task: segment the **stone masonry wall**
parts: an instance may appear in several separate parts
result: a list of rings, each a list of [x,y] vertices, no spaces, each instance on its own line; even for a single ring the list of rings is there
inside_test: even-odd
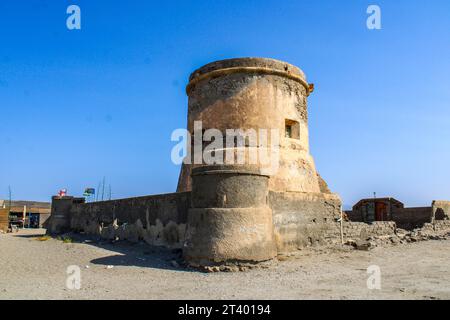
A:
[[[433,222],[437,220],[449,220],[450,218],[450,201],[437,201],[437,200],[432,202],[432,220]]]
[[[434,230],[437,231],[450,231],[450,220],[436,220],[432,225]]]
[[[274,225],[278,251],[283,252],[292,251],[302,247],[333,244],[341,243],[341,226],[338,220],[340,217],[340,206],[341,202],[338,196],[331,194],[325,194],[319,193],[315,194],[297,193],[283,193],[271,192],[269,195],[269,201],[273,211]],[[369,224],[362,222],[353,222],[343,221],[343,230],[344,240],[356,240],[363,239],[369,236],[378,236],[391,235],[395,233],[396,226],[395,222],[390,221],[382,222],[376,222]]]
[[[396,222],[397,226],[404,229],[409,230],[422,227],[426,223],[430,223],[432,215],[432,207],[417,207],[415,208],[408,208],[394,209],[392,212],[392,220]]]
[[[294,192],[290,193],[276,192],[269,192],[269,202],[273,212],[273,221],[278,252],[297,250],[295,249],[313,245],[319,245],[327,243],[326,236],[334,226],[335,222],[340,216],[340,199],[336,195],[319,193],[300,193]]]
[[[184,242],[188,208],[190,207],[190,193],[174,193],[141,197],[99,202],[79,204],[73,204],[71,211],[70,226],[72,230],[85,232],[89,234],[95,234],[107,239],[117,239],[135,242],[143,240],[149,244],[159,246],[165,246],[171,248],[181,248]]]
[[[162,246],[170,248],[182,248],[185,241],[188,211],[191,206],[191,192],[185,192],[90,203],[74,203],[70,210],[70,230],[98,235],[106,239],[117,239],[135,242],[143,240],[151,245]],[[273,220],[275,239],[278,252],[287,252],[310,246],[316,246],[341,243],[341,226],[339,221],[341,204],[340,198],[336,194],[285,192],[269,192],[268,203],[273,212]],[[373,236],[394,235],[396,228],[396,223],[391,221],[370,223],[343,221],[343,232],[344,240],[358,240]],[[449,229],[450,220],[441,220],[436,222],[433,228]]]
[[[378,236],[391,235],[395,234],[396,227],[396,223],[392,221],[380,221],[369,224],[361,222],[351,222],[345,221],[343,224],[343,230],[344,240],[350,240],[348,239],[359,240],[364,240],[369,236]],[[329,235],[330,242],[334,243],[335,236],[340,236],[340,223],[336,223],[332,231]]]
[[[393,208],[391,214],[392,214],[391,221],[396,223],[397,227],[408,230],[413,230],[413,229],[422,227],[426,223],[430,223],[432,219],[432,207],[414,207],[412,208]],[[354,211],[344,211],[351,222],[363,222],[362,216],[360,210]],[[447,210],[450,212],[450,202]]]

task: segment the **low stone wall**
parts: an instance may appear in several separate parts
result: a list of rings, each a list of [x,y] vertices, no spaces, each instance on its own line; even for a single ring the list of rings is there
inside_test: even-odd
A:
[[[424,227],[428,223],[433,223],[443,220],[450,220],[450,201],[438,201],[434,200],[431,207],[427,207],[407,208],[397,209],[393,211],[393,221],[395,221],[398,227],[404,229],[411,230]]]
[[[347,217],[350,221],[357,222],[363,222],[363,218],[360,211],[346,210],[348,211],[344,211]]]
[[[278,193],[272,192],[269,195],[269,201],[273,210],[274,225],[278,252],[285,252],[292,251],[302,247],[333,244],[337,244],[341,242],[341,225],[338,219],[340,219],[340,206],[341,202],[338,196],[333,194]],[[395,234],[396,227],[396,223],[392,221],[376,222],[369,224],[362,222],[354,222],[344,221],[342,225],[343,236],[345,242],[350,239],[355,240],[364,239],[370,236],[378,236],[391,235]]]
[[[289,193],[269,192],[269,203],[272,208],[276,242],[278,251],[283,252],[295,250],[306,246],[319,245],[327,243],[326,237],[334,227],[335,222],[340,216],[340,210],[341,202],[338,196],[333,194],[315,193],[317,194],[293,192]]]
[[[396,223],[392,221],[378,221],[370,224],[359,222],[343,222],[343,230],[344,238],[348,238],[365,240],[369,236],[378,236],[391,235],[395,234],[396,227]]]
[[[79,198],[67,197],[54,197],[52,205],[52,215],[49,230],[57,232],[72,231],[94,234],[106,239],[117,239],[135,242],[143,240],[151,245],[173,248],[184,248],[187,242],[189,215],[201,210],[205,214],[222,212],[232,215],[239,211],[243,218],[248,219],[246,212],[252,212],[254,220],[246,227],[239,223],[227,230],[221,230],[222,223],[220,219],[211,224],[201,219],[201,223],[208,225],[221,235],[227,233],[227,237],[241,237],[240,243],[255,231],[252,225],[260,225],[264,212],[274,225],[266,230],[269,235],[272,229],[277,253],[293,251],[303,247],[336,244],[341,243],[341,200],[337,195],[321,193],[279,192],[270,191],[266,197],[256,196],[250,200],[242,198],[242,203],[246,204],[258,199],[260,206],[253,205],[248,208],[240,207],[235,203],[236,197],[217,197],[203,198],[207,191],[199,193],[196,205],[207,209],[195,208],[191,192],[166,194],[91,203],[82,203]],[[397,226],[395,221],[374,222],[369,224],[364,222],[344,221],[342,225],[343,240],[364,240],[370,237],[395,235]],[[450,220],[446,220],[450,211],[450,202],[433,202],[433,210],[438,213],[442,209],[444,219],[438,219],[438,214],[433,223],[424,223],[434,230],[446,230],[450,228]],[[402,219],[421,219],[427,215],[430,220],[431,208],[410,208],[397,213],[397,218],[402,214]],[[197,224],[192,219],[190,233],[194,232]],[[207,236],[212,231],[207,228],[202,228]],[[223,181],[219,190],[225,191]],[[205,238],[199,237],[197,242],[201,243]],[[224,208],[218,209],[219,203]],[[414,218],[418,211],[421,214]],[[239,180],[244,178],[238,175]],[[234,215],[230,221],[234,221]]]
[[[171,248],[181,248],[184,242],[188,208],[190,207],[190,193],[174,193],[168,194],[148,196],[100,202],[89,203],[73,204],[70,213],[70,229],[76,231],[81,231],[91,234],[95,234],[107,239],[117,239],[135,242],[143,240],[149,244],[159,246],[163,246]]]
[[[396,223],[398,227],[403,229],[410,230],[417,228],[421,228],[425,223],[430,223],[432,216],[432,207],[416,207],[414,208],[404,208],[394,209],[392,212],[392,220]]]
[[[450,232],[450,220],[436,220],[432,223],[426,223],[421,229],[421,231],[428,232],[435,232],[439,233],[444,232]]]
[[[450,231],[450,220],[436,220],[433,224],[433,229],[436,231]]]
[[[408,230],[412,230],[416,228],[421,228],[426,223],[432,222],[433,212],[437,212],[438,217],[442,216],[441,212],[447,212],[447,216],[450,212],[450,202],[442,201],[436,201],[432,203],[436,203],[435,207],[424,207],[402,208],[397,208],[393,207],[391,213],[391,221],[396,223],[397,227]],[[353,222],[363,222],[362,216],[360,211],[345,211],[346,214],[349,220]]]

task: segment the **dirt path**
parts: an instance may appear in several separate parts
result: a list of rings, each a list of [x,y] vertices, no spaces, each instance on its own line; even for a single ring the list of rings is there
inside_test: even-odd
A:
[[[55,239],[37,242],[36,237],[44,231],[22,231],[17,234],[0,234],[0,299],[7,299],[382,299],[450,299],[450,241],[429,241],[383,248],[378,247],[371,251],[354,251],[304,250],[294,257],[268,268],[234,273],[202,273],[175,267],[172,261],[177,258],[174,253],[156,251],[143,244],[133,245],[123,243],[115,244],[92,242],[68,243]],[[71,265],[78,265],[81,271],[81,289],[70,290],[66,287],[67,267]],[[381,269],[381,290],[368,290],[366,282],[368,278],[367,267],[371,265],[378,265]]]

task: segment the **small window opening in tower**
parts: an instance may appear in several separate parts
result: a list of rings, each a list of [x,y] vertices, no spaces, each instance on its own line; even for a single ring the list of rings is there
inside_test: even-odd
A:
[[[292,126],[288,124],[287,123],[285,128],[286,134],[284,135],[288,138],[292,138]]]
[[[287,138],[296,139],[300,139],[300,137],[299,122],[294,120],[286,119],[285,122],[285,137]]]

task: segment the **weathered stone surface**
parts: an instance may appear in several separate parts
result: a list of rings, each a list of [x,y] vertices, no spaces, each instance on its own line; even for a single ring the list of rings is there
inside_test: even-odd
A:
[[[183,251],[184,258],[192,265],[201,265],[205,266],[225,263],[230,261],[238,263],[258,262],[273,259],[276,255],[276,248],[274,238],[272,216],[272,209],[267,205],[268,199],[268,177],[260,174],[255,169],[242,166],[207,166],[195,169],[192,176],[193,180],[193,208],[189,209],[186,241]]]
[[[76,198],[69,196],[63,196],[61,197],[57,196],[52,197],[51,216],[46,223],[47,232],[52,233],[62,233],[70,230],[71,226],[72,209],[75,202],[84,202],[84,198],[82,199]]]
[[[272,59],[256,58],[240,58],[214,62],[200,68],[192,73],[187,91],[189,97],[188,108],[188,128],[189,132],[194,132],[194,121],[202,121],[203,129],[217,129],[224,133],[228,129],[257,130],[261,129],[268,130],[279,129],[280,153],[279,168],[269,181],[269,189],[275,191],[320,192],[319,179],[316,173],[315,164],[309,152],[309,137],[307,121],[307,105],[306,98],[310,91],[304,73],[298,68],[285,62]],[[191,180],[190,175],[192,168],[201,164],[183,165],[180,175],[178,191],[186,191],[191,190]],[[299,135],[295,137],[286,137],[286,121],[293,123]]]
[[[432,223],[436,221],[443,220],[449,220],[450,218],[450,201],[442,201],[435,200],[432,204],[432,214],[431,221]]]
[[[273,236],[272,213],[269,207],[262,207],[258,208],[221,208],[199,209],[191,209],[189,213],[188,229],[186,243],[184,250],[184,256],[188,261],[202,265],[206,265],[230,261],[257,262],[272,259],[276,254],[276,249]]]
[[[62,232],[69,229],[95,235],[112,240],[143,241],[153,246],[161,246],[183,250],[183,256],[191,266],[202,267],[208,272],[245,270],[255,265],[265,265],[278,256],[280,261],[289,257],[291,252],[307,246],[341,245],[341,240],[359,250],[368,250],[378,245],[396,245],[416,241],[446,239],[450,232],[450,202],[436,200],[431,208],[399,208],[403,214],[398,220],[409,219],[412,227],[420,224],[422,228],[409,231],[398,229],[395,222],[387,221],[370,223],[341,221],[341,199],[335,194],[331,193],[326,183],[318,174],[309,151],[307,100],[310,88],[302,71],[287,63],[271,59],[245,58],[213,62],[192,73],[187,90],[189,98],[188,128],[192,133],[194,120],[202,120],[204,129],[215,128],[224,133],[226,129],[279,129],[280,169],[271,175],[264,174],[261,162],[251,167],[247,162],[243,165],[183,165],[178,187],[183,192],[92,203],[85,203],[73,197],[57,197],[53,198],[49,232]],[[234,158],[241,150],[252,151],[247,147],[225,147],[221,151],[228,150]],[[181,266],[176,260],[170,263],[175,268]]]
[[[268,177],[261,174],[257,168],[245,166],[239,166],[210,166],[198,167],[194,169],[192,175],[196,177],[193,179],[192,206],[196,208],[238,208],[257,207],[267,203]]]
[[[269,203],[273,210],[274,218],[273,216],[278,251],[289,251],[308,246],[328,244],[332,240],[340,239],[340,230],[336,221],[340,218],[340,208],[341,202],[338,196],[333,194],[313,193],[299,193],[269,192]]]
[[[98,235],[106,239],[127,240],[133,242],[144,241],[151,245],[160,246],[166,246],[170,248],[182,248],[185,238],[188,208],[190,207],[190,193],[171,194],[150,196],[91,203],[73,203],[73,199],[55,199],[52,204],[54,211],[50,220],[49,232],[59,233],[69,229],[76,231],[80,231],[90,234]]]

